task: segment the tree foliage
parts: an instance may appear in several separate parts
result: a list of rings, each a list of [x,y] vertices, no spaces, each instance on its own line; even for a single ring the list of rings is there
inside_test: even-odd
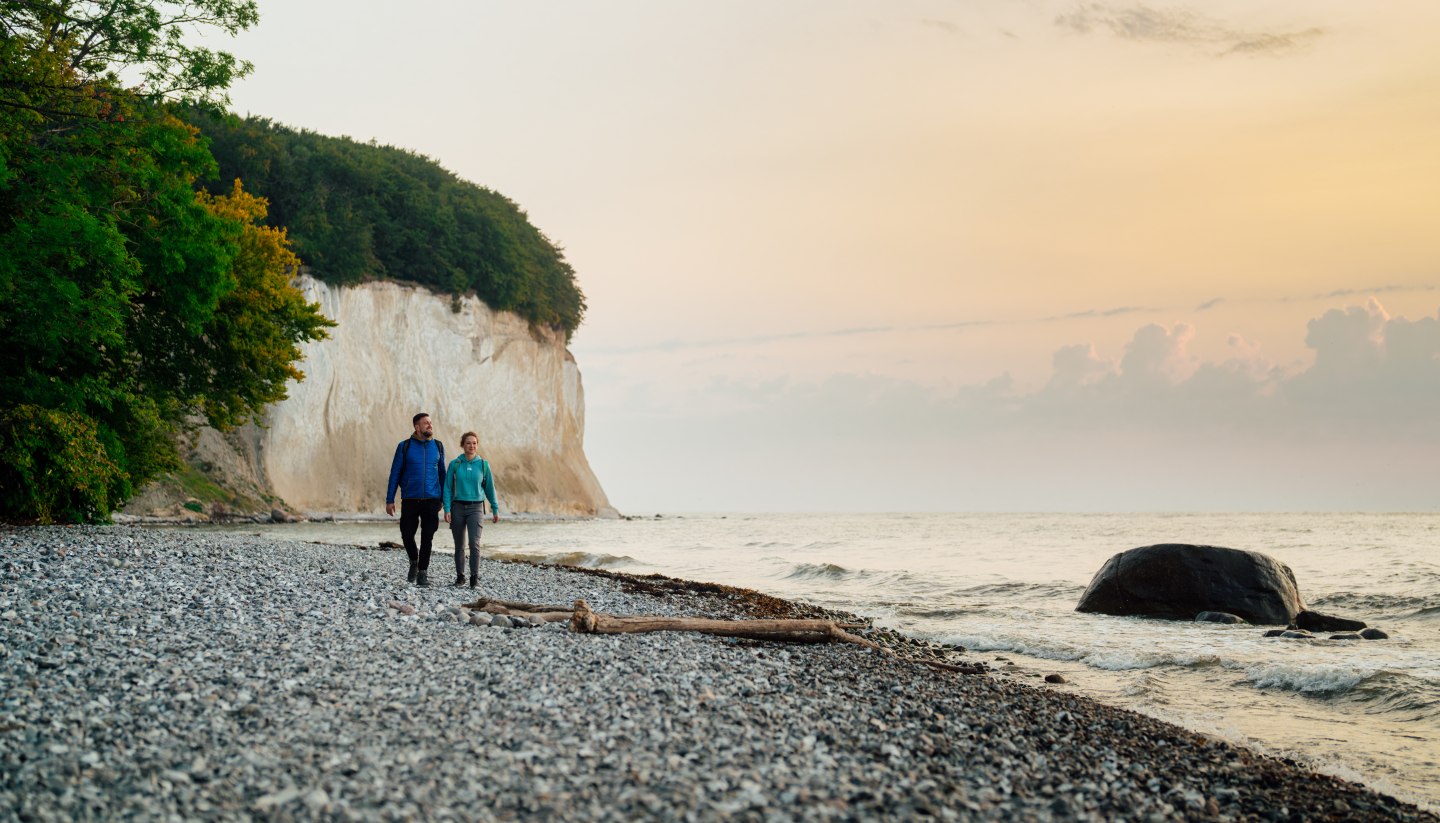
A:
[[[532,224],[515,203],[494,191],[463,181],[433,161],[404,150],[289,129],[260,118],[241,118],[192,109],[184,116],[208,138],[224,179],[242,178],[248,188],[271,201],[270,221],[288,228],[298,254],[319,278],[341,285],[382,278],[410,281],[450,295],[473,293],[493,308],[513,311],[535,324],[573,333],[583,319],[585,300],[563,252]]]
[[[190,3],[0,1],[0,273],[0,449],[9,468],[0,473],[0,518],[26,520],[104,519],[143,482],[177,465],[171,434],[195,413],[222,427],[241,422],[281,395],[302,341],[322,337],[327,322],[288,285],[283,235],[259,225],[264,204],[237,187],[221,198],[197,190],[199,181],[215,175],[215,162],[193,128],[171,114],[161,98],[217,99],[240,65],[231,58],[183,46],[175,33],[192,21],[242,27],[253,20],[253,3],[212,0]],[[144,83],[137,91],[120,86],[118,72],[140,70]]]
[[[123,95],[152,103],[168,100],[215,106],[226,102],[225,90],[236,80],[251,71],[252,65],[228,53],[186,43],[185,34],[199,28],[215,28],[232,35],[258,22],[256,0],[0,0],[0,40],[14,49],[4,55],[22,62],[53,59],[63,68],[63,77],[26,75],[23,71],[4,77],[7,92],[2,105],[52,117],[93,117],[96,113],[83,103],[86,96],[98,92],[110,95],[123,88]]]
[[[299,269],[300,259],[290,250],[285,230],[263,225],[267,212],[267,201],[246,192],[237,178],[229,195],[215,196],[200,192],[200,199],[213,214],[241,226],[231,271],[234,281],[233,289],[222,295],[203,336],[189,338],[196,361],[210,364],[209,368],[189,370],[204,382],[190,388],[199,399],[199,407],[211,423],[223,429],[241,423],[249,413],[286,397],[285,384],[305,377],[296,365],[301,357],[299,342],[324,336],[320,329],[334,324],[320,314],[318,305],[306,302],[301,293],[290,285],[289,275]]]

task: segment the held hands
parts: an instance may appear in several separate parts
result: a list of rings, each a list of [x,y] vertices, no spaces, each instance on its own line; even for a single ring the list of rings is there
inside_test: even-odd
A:
[[[450,524],[452,521],[452,514],[449,512],[445,512],[444,519],[447,524]]]

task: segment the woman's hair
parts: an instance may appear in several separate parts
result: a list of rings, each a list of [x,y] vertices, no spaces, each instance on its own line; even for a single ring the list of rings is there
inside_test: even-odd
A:
[[[460,442],[462,448],[463,450],[464,443],[467,438],[474,437],[477,442],[478,447],[478,433],[471,431],[463,433]]]

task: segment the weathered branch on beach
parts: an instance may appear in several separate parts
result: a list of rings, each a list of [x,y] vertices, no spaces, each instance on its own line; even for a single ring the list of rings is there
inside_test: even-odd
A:
[[[471,603],[463,604],[464,608],[543,622],[569,621],[571,632],[587,634],[620,634],[662,631],[685,631],[747,639],[805,643],[844,642],[863,646],[893,657],[894,651],[850,632],[846,629],[864,628],[863,624],[851,624],[823,619],[756,619],[724,620],[703,618],[642,616],[617,616],[594,612],[583,599],[575,601],[574,607],[538,604],[482,597]],[[963,674],[984,674],[986,669],[982,665],[945,663],[939,661],[915,660],[915,662],[940,670]]]
[[[527,619],[533,619],[543,622],[559,622],[571,620],[573,610],[568,606],[533,604],[482,597],[472,603],[462,604],[462,607],[474,611],[482,611],[492,614],[500,614]]]
[[[847,642],[883,651],[877,643],[844,631],[857,626],[818,619],[783,619],[725,620],[702,618],[643,616],[623,617],[593,612],[584,600],[576,600],[570,624],[571,632],[587,634],[622,634],[661,631],[687,631],[722,636],[792,642]]]

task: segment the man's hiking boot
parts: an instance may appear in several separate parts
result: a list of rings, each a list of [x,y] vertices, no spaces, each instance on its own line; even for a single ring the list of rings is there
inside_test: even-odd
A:
[[[420,587],[429,587],[430,585],[428,578],[428,572],[425,570],[418,570],[416,578],[416,585]]]
[[[407,577],[407,583],[416,584],[418,567],[418,566],[412,562],[409,566]]]
[[[465,586],[466,582],[466,577],[462,574],[458,574],[456,579],[453,585],[457,587],[461,587]]]
[[[472,575],[469,580],[469,587],[474,590],[477,586],[478,579],[476,575]]]

